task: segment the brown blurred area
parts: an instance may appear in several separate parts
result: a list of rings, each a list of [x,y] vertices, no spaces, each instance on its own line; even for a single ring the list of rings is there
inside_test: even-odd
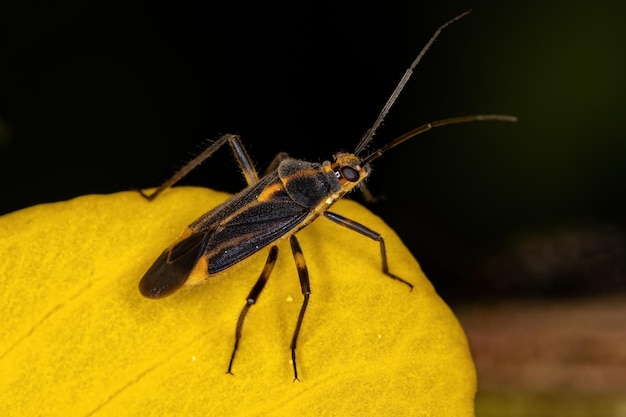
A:
[[[473,255],[466,269],[472,281],[480,283],[481,298],[472,300],[466,298],[453,307],[468,337],[478,376],[477,415],[481,417],[502,416],[624,416],[626,411],[626,278],[625,235],[618,226],[604,224],[579,222],[544,230],[528,231],[514,237],[497,249]]]
[[[545,415],[581,415],[623,416],[626,408],[626,297],[605,295],[585,299],[512,301],[461,307],[457,309],[457,315],[467,334],[477,369],[479,385],[477,404],[477,416]]]

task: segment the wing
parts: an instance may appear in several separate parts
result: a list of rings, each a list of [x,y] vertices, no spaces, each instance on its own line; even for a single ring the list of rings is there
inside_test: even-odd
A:
[[[169,295],[187,283],[193,283],[205,280],[207,276],[224,270],[255,253],[298,227],[313,209],[299,205],[291,200],[284,189],[277,173],[271,173],[253,186],[247,188],[199,218],[167,249],[157,259],[138,284],[140,291],[145,297],[158,298]]]
[[[298,205],[292,202],[258,202],[241,211],[227,221],[223,223],[207,237],[207,243],[205,247],[203,256],[207,256],[209,265],[209,273],[213,274],[224,270],[260,250],[288,233],[299,225],[309,213],[310,209]]]

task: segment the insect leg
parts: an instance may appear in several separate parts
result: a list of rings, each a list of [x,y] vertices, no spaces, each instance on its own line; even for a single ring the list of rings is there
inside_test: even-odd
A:
[[[296,354],[295,352],[297,341],[311,292],[308,271],[302,250],[298,240],[295,235],[290,235],[290,241],[291,247],[299,277],[303,298],[303,302],[299,314],[295,330],[294,331],[290,347],[292,355],[292,361],[294,372],[294,381],[299,380],[296,363]]]
[[[140,191],[141,195],[150,201],[156,198],[159,194],[179,181],[203,162],[211,156],[226,143],[230,145],[245,178],[247,182],[248,186],[255,184],[259,181],[258,175],[251,159],[244,147],[238,135],[226,134],[214,142],[201,153],[186,164],[169,179],[150,194],[146,194]]]
[[[338,224],[378,242],[379,242],[382,261],[382,270],[384,274],[391,278],[399,281],[410,287],[412,291],[413,285],[407,281],[389,272],[386,252],[384,240],[380,234],[359,223],[338,214],[327,211],[323,215],[330,220]]]
[[[265,174],[267,174],[273,171],[278,167],[279,163],[285,159],[286,159],[290,156],[285,152],[281,152],[276,155],[268,166],[266,171]]]
[[[255,284],[248,295],[246,301],[246,303],[240,313],[237,321],[235,335],[235,341],[228,367],[227,373],[232,374],[232,367],[235,356],[241,337],[243,325],[244,321],[251,306],[255,304],[270,276],[278,256],[278,246],[271,246],[268,257],[264,268]]]

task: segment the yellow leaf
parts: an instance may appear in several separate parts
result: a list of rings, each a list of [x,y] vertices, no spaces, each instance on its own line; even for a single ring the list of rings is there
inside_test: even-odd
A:
[[[297,347],[300,382],[294,382],[289,345],[302,299],[297,274],[287,241],[281,242],[278,263],[264,291],[249,313],[231,376],[225,373],[231,353],[237,317],[264,264],[267,250],[195,287],[184,288],[164,300],[143,299],[137,288],[138,281],[163,249],[168,246],[189,223],[229,196],[206,189],[182,187],[171,189],[150,203],[134,192],[84,196],[69,201],[32,207],[0,217],[0,415],[5,416],[323,416],[474,416],[475,373],[465,335],[448,307],[443,303],[397,236],[381,220],[352,201],[341,201],[332,209],[383,234],[387,243],[390,271],[416,285],[413,290],[381,273],[379,244],[321,218],[299,233],[311,280],[312,293]]]

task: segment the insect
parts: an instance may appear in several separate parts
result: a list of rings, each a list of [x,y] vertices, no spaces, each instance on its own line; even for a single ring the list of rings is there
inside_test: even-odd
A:
[[[232,374],[233,363],[241,339],[244,320],[251,306],[255,304],[270,276],[278,255],[277,241],[284,238],[289,240],[297,269],[303,298],[290,346],[294,380],[299,380],[296,359],[296,346],[311,293],[308,270],[296,233],[321,216],[379,243],[382,273],[411,289],[414,285],[389,271],[384,238],[378,233],[365,226],[328,210],[334,203],[355,188],[362,188],[371,171],[370,164],[389,150],[409,139],[436,127],[482,120],[515,121],[515,117],[504,115],[473,115],[444,119],[428,123],[410,131],[365,156],[361,155],[370,142],[423,56],[444,28],[466,15],[468,11],[448,21],[439,27],[406,71],[379,114],[372,127],[366,131],[353,153],[341,151],[335,153],[331,161],[316,163],[291,158],[281,152],[271,163],[265,176],[259,177],[238,135],[227,134],[217,140],[149,195],[143,194],[147,199],[152,200],[173,185],[226,144],[230,146],[249,186],[192,223],[156,260],[139,282],[140,293],[149,298],[160,298],[170,295],[183,286],[199,283],[231,267],[269,245],[267,260],[239,315],[235,330],[235,340],[227,371]]]

